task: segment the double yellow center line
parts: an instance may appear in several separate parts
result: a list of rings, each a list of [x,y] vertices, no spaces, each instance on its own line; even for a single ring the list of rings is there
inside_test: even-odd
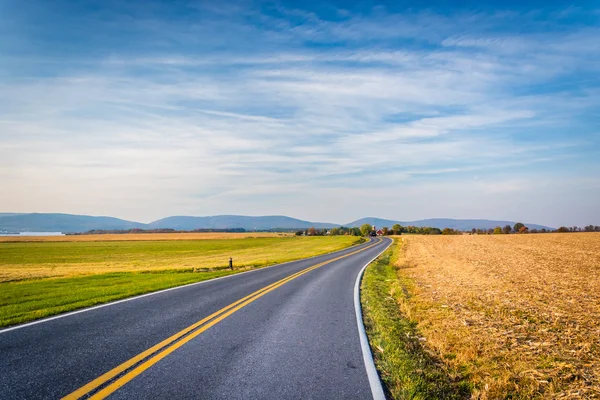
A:
[[[180,331],[159,343],[128,360],[64,397],[62,399],[71,400],[78,399],[94,391],[89,399],[104,399],[168,355],[232,314],[266,294],[291,281],[313,270],[328,264],[361,252],[373,247],[381,242],[380,238],[379,241],[361,249],[312,266],[298,272],[260,289],[234,302]]]

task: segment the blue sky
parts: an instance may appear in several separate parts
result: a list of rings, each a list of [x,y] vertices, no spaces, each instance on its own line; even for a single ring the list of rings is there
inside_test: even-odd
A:
[[[597,2],[557,3],[512,1],[463,3],[462,8],[453,8],[450,2],[373,2],[59,1],[0,1],[0,211],[85,213],[148,221],[169,215],[276,214],[343,223],[366,215],[403,220],[438,217],[523,220],[552,226],[600,224],[600,8]]]

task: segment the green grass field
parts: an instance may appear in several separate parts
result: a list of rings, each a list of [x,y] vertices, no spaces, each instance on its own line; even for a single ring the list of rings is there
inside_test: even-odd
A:
[[[358,238],[341,236],[337,237],[299,237],[172,241],[67,242],[0,243],[0,305],[0,327],[24,322],[139,294],[227,275],[245,270],[331,252],[347,247],[357,242]],[[233,257],[235,271],[226,269],[229,257]]]

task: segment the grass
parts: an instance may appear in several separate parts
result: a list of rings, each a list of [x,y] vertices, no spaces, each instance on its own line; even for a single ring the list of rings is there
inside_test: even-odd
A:
[[[70,242],[36,242],[0,243],[0,282],[37,278],[62,277],[103,273],[166,270],[181,268],[186,269],[212,269],[227,266],[231,256],[236,267],[258,267],[316,255],[341,249],[352,244],[357,239],[349,236],[339,237],[267,237],[224,240],[134,241]]]
[[[144,241],[0,243],[0,278],[5,281],[0,283],[0,327],[7,326],[153,291],[227,275],[250,269],[317,255],[342,249],[358,242],[356,237],[276,237],[214,240]],[[229,258],[233,256],[235,271],[226,270]]]
[[[8,326],[112,301],[145,293],[232,274],[234,271],[223,270],[200,273],[188,272],[177,272],[140,273],[135,272],[113,273],[67,278],[60,278],[15,282],[0,284],[0,327]]]
[[[469,384],[458,373],[447,370],[442,361],[427,351],[423,344],[424,339],[418,329],[417,323],[408,316],[402,313],[399,302],[410,299],[410,281],[398,281],[397,270],[394,265],[397,259],[396,249],[392,246],[378,258],[365,272],[361,288],[361,300],[366,328],[377,367],[390,397],[396,399],[431,399],[435,398],[454,399],[468,398],[470,394]]]
[[[600,398],[600,233],[579,233],[574,234],[512,235],[404,236],[395,244],[395,258],[389,262],[395,267],[395,273],[387,270],[385,279],[390,279],[379,290],[394,298],[396,305],[385,312],[397,312],[416,325],[424,351],[441,364],[440,368],[452,377],[457,370],[471,389],[471,397],[477,399]],[[383,341],[382,348],[385,355],[394,345]]]

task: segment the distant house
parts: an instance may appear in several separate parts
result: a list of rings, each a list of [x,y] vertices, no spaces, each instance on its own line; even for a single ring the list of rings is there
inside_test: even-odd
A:
[[[383,231],[381,230],[377,230],[376,232],[377,236],[381,236],[383,235]]]

